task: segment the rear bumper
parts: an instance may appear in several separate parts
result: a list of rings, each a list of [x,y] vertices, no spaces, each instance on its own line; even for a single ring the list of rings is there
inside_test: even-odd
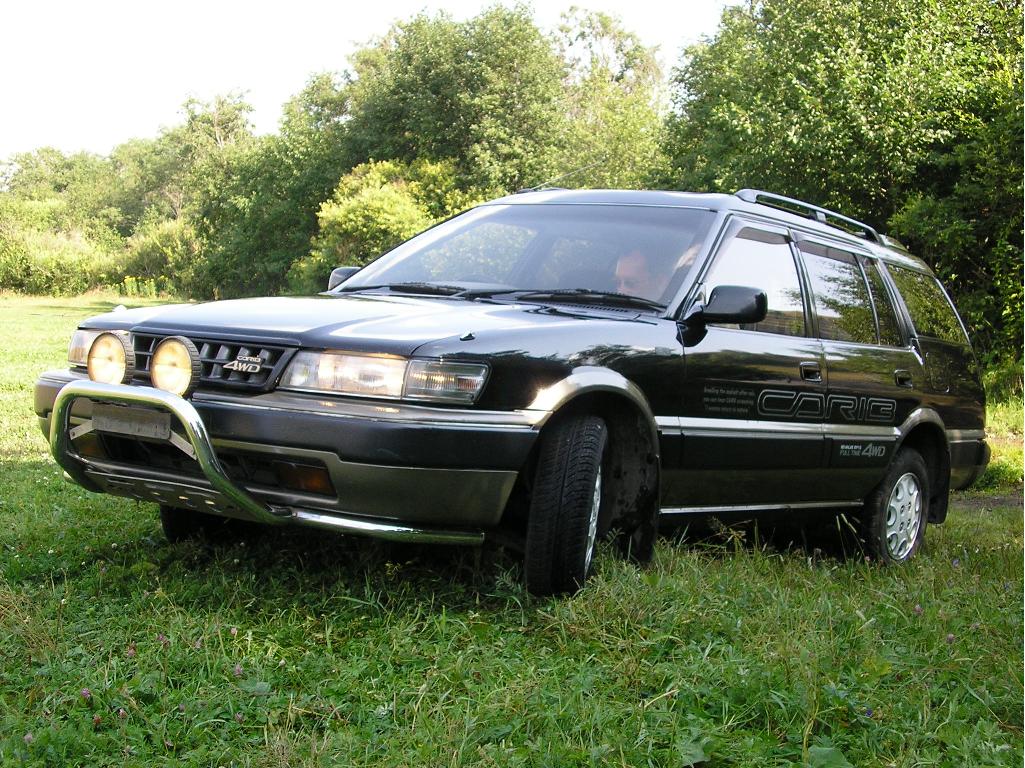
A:
[[[950,446],[951,462],[951,488],[955,490],[963,489],[968,487],[981,477],[991,459],[991,449],[986,440],[982,430],[949,430],[947,434]]]
[[[334,400],[280,393],[248,397],[197,394],[190,401],[150,387],[99,384],[71,371],[45,373],[36,384],[35,409],[55,458],[72,480],[91,490],[273,524],[292,523],[390,539],[479,544],[485,532],[498,524],[517,476],[537,436],[538,414],[485,412]],[[169,413],[173,427],[168,443],[174,444],[195,471],[183,473],[82,453],[74,443],[94,430],[92,404],[99,402]],[[314,462],[329,475],[334,496],[250,483],[231,478],[222,463],[227,453],[266,456],[268,460]]]

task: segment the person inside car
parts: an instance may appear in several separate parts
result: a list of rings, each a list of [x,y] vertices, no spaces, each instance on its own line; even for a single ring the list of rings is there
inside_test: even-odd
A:
[[[639,249],[634,249],[618,257],[614,275],[616,292],[656,300],[662,296],[670,280],[671,272],[662,265],[656,263]]]

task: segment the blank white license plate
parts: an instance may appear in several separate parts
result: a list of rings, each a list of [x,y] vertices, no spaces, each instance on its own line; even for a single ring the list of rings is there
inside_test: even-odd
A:
[[[99,403],[94,403],[92,420],[94,429],[101,432],[153,439],[168,440],[171,432],[170,417],[169,413],[128,406],[116,406]]]

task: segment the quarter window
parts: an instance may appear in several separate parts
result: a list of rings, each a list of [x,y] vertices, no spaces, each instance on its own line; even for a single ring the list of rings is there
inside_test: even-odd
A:
[[[878,322],[880,341],[882,345],[898,347],[904,344],[897,317],[892,301],[884,285],[877,262],[871,261],[864,264],[876,312]]]
[[[953,307],[936,279],[928,274],[896,266],[888,266],[888,270],[902,296],[910,314],[915,329],[918,334],[956,343],[964,343],[966,339]]]
[[[757,324],[743,325],[743,329],[794,336],[805,336],[805,321],[803,301],[797,269],[788,240],[784,236],[747,227],[743,229],[721,250],[705,280],[705,296],[709,296],[714,288],[721,285],[751,286],[765,291],[768,301],[768,311],[765,320]]]
[[[839,249],[810,242],[802,242],[801,246],[813,293],[820,338],[867,344],[877,344],[876,321],[866,281],[856,257],[851,253]]]

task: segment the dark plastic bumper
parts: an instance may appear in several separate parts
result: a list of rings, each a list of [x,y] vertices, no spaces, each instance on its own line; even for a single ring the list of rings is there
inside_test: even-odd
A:
[[[537,436],[532,414],[487,412],[335,400],[285,393],[248,397],[198,393],[189,401],[149,387],[98,384],[71,370],[44,374],[35,385],[35,409],[55,457],[71,478],[88,489],[270,523],[297,523],[387,538],[460,543],[480,542],[483,531],[498,524],[513,485]],[[85,456],[75,451],[74,440],[92,430],[92,405],[96,401],[171,413],[175,425],[170,441],[198,464],[202,476],[185,477]],[[320,461],[329,471],[338,498],[326,499],[279,489],[252,488],[231,480],[216,457],[224,448]]]

